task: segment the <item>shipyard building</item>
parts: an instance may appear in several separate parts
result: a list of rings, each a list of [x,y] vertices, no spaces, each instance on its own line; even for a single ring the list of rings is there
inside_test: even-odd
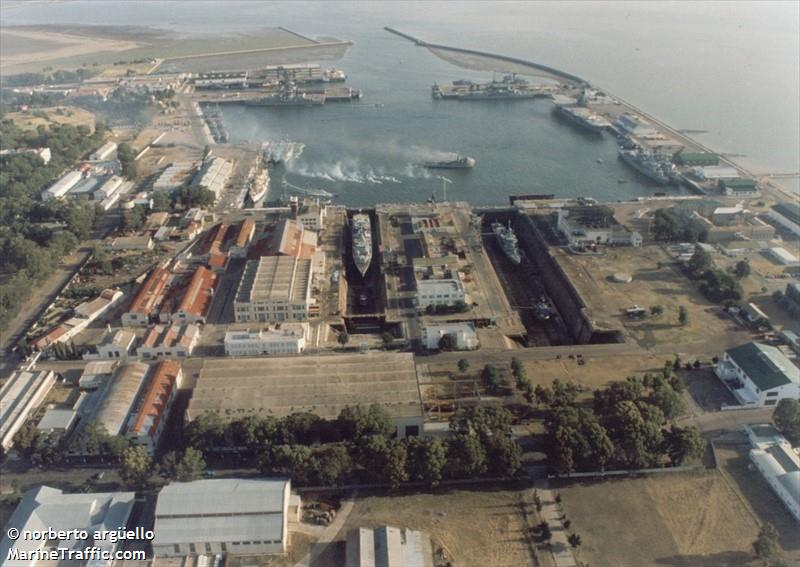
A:
[[[235,321],[240,322],[263,322],[306,321],[319,310],[311,297],[311,281],[312,271],[311,260],[299,258],[295,256],[272,256],[248,261],[242,275],[234,302]]]
[[[233,359],[204,359],[187,411],[187,420],[191,421],[208,412],[216,412],[225,419],[240,418],[252,415],[283,417],[296,413],[309,412],[326,419],[335,419],[346,406],[379,404],[387,413],[396,427],[399,437],[419,435],[423,430],[423,407],[412,353],[370,353],[334,356],[317,356]]]

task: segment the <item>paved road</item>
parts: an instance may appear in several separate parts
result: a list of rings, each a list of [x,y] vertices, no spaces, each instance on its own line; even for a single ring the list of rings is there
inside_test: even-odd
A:
[[[578,564],[568,540],[569,534],[562,524],[563,511],[560,504],[556,502],[555,495],[549,488],[547,478],[542,478],[538,469],[527,471],[534,485],[542,504],[542,508],[539,514],[543,521],[548,522],[552,535],[550,542],[550,549],[557,567],[577,567]]]

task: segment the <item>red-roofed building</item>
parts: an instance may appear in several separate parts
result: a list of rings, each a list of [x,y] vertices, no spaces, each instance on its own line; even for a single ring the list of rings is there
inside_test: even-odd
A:
[[[247,253],[247,249],[253,237],[255,230],[255,222],[250,218],[245,218],[239,226],[234,240],[229,250],[229,254],[234,257],[245,257]]]
[[[191,279],[182,298],[177,310],[172,314],[171,319],[173,323],[205,323],[205,319],[213,299],[214,290],[217,282],[217,274],[202,266],[196,270]]]
[[[132,423],[127,432],[127,436],[132,439],[134,443],[143,447],[151,455],[155,452],[160,436],[163,431],[183,376],[180,363],[176,361],[166,360],[157,364],[154,373],[137,400],[137,406],[132,417]]]
[[[174,358],[190,356],[200,337],[200,330],[198,326],[193,324],[181,325],[156,325],[149,329],[136,353],[143,358],[152,358],[167,357]]]
[[[264,256],[293,256],[303,260],[311,259],[317,247],[317,234],[305,228],[300,222],[290,219],[282,219],[268,238],[264,250]]]
[[[124,326],[145,326],[150,322],[150,317],[158,313],[160,307],[164,300],[165,294],[167,290],[170,277],[170,272],[160,267],[156,267],[148,276],[140,287],[131,304],[127,312],[122,315],[122,322]]]
[[[31,346],[35,349],[41,351],[52,345],[53,345],[59,342],[63,342],[68,338],[67,329],[64,325],[58,325],[36,339]]]
[[[207,264],[209,268],[216,272],[224,272],[227,268],[229,260],[228,255],[221,253],[210,253]]]

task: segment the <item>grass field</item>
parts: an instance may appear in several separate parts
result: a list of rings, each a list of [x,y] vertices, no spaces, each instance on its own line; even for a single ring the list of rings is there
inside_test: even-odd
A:
[[[31,111],[8,112],[5,117],[13,121],[17,127],[26,130],[35,130],[41,125],[47,127],[53,124],[69,124],[74,126],[85,125],[92,129],[94,128],[95,118],[91,112],[77,107],[68,106],[55,107],[36,109],[36,115]]]
[[[340,543],[330,546],[317,565],[331,567],[344,564],[344,541],[349,530],[356,527],[374,527],[388,525],[425,531],[431,535],[434,549],[444,549],[454,565],[498,567],[548,564],[546,555],[537,559],[528,535],[529,528],[536,524],[534,508],[531,503],[532,492],[528,490],[507,490],[483,488],[472,490],[443,490],[435,494],[425,493],[407,493],[390,497],[376,496],[359,497],[337,539]]]
[[[577,256],[561,250],[555,251],[557,259],[583,297],[593,318],[602,325],[612,328],[622,327],[631,338],[644,347],[652,347],[663,344],[690,344],[702,339],[706,343],[718,337],[720,349],[749,340],[748,334],[721,312],[721,308],[707,301],[689,280],[672,264],[672,260],[660,246],[644,246],[640,248],[606,248],[601,256]],[[625,316],[625,309],[635,305],[648,309],[656,304],[664,308],[661,316],[649,316],[642,320],[631,320]],[[690,316],[688,325],[682,327],[678,322],[679,306],[687,307]],[[616,283],[611,281],[612,275],[621,272],[630,274],[633,279],[631,283]]]
[[[593,566],[627,566],[662,565],[691,567],[700,566],[747,565],[751,557],[751,545],[759,529],[758,524],[718,471],[696,473],[681,473],[645,478],[567,484],[559,487],[566,516],[573,521],[572,529],[582,537],[581,558]]]

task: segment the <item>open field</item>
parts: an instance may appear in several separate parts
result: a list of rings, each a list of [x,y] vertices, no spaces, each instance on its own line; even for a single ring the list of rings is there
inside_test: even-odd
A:
[[[485,488],[473,490],[443,490],[434,494],[424,493],[401,493],[391,497],[359,497],[336,540],[341,543],[329,547],[314,567],[342,565],[344,561],[344,541],[349,530],[358,527],[376,527],[384,524],[429,532],[432,538],[434,550],[444,548],[455,566],[488,566],[497,567],[541,564],[534,556],[527,532],[536,523],[531,490],[505,490]]]
[[[10,112],[5,114],[5,118],[12,120],[16,126],[22,129],[35,131],[41,125],[47,127],[53,124],[68,124],[74,126],[85,125],[92,129],[94,128],[95,118],[92,113],[84,109],[72,106],[60,106],[54,107],[37,109],[33,111],[28,111]]]
[[[36,31],[27,29],[23,30],[4,28],[0,41],[0,66],[3,70],[3,74],[11,74],[33,69],[37,70],[55,61],[67,58],[82,57],[97,53],[113,54],[122,51],[127,51],[137,48],[140,44],[135,42],[94,36],[60,33],[53,31]]]
[[[717,470],[699,473],[675,474],[645,478],[566,484],[557,488],[562,496],[565,515],[573,521],[573,529],[581,535],[583,542],[580,553],[582,559],[592,565],[636,566],[651,565],[683,566],[687,567],[715,565],[747,565],[751,555],[751,544],[758,532],[758,524]]]
[[[734,488],[746,502],[752,512],[758,517],[759,521],[772,523],[779,532],[779,540],[786,554],[787,559],[791,559],[793,564],[800,564],[800,527],[760,474],[752,466],[748,457],[748,445],[723,445],[717,444],[716,453],[719,466]]]
[[[594,320],[602,326],[613,328],[623,327],[627,335],[641,346],[649,348],[662,344],[690,344],[698,341],[709,342],[719,351],[749,339],[749,334],[722,312],[722,308],[711,303],[703,297],[691,282],[678,269],[664,250],[658,246],[644,246],[640,248],[605,248],[600,255],[573,255],[564,250],[553,249],[553,253],[583,297]],[[661,316],[649,316],[642,320],[630,320],[623,312],[634,304],[646,309],[660,304],[664,310]],[[678,306],[685,306],[689,312],[689,325],[681,326],[678,322]],[[616,283],[611,280],[613,274],[620,272],[629,273],[633,279],[631,283]]]

